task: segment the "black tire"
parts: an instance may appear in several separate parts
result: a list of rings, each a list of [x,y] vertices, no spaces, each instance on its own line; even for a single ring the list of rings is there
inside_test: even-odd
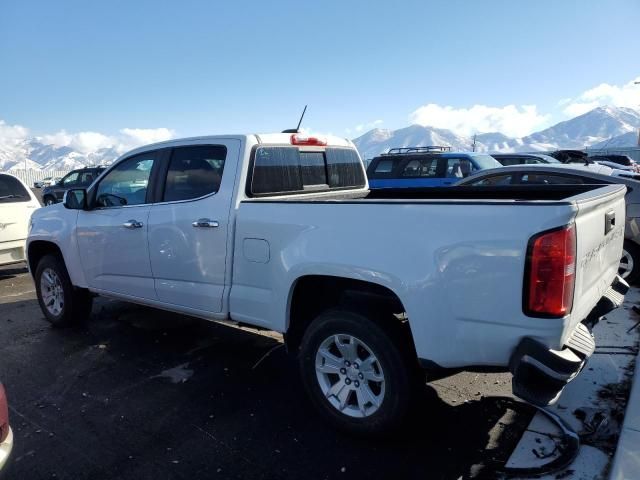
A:
[[[623,269],[622,264],[619,272],[622,276],[625,270],[630,269],[626,275],[622,277],[630,284],[636,284],[640,277],[640,246],[633,242],[628,240],[624,240],[623,262],[625,259],[625,252],[632,262],[627,263],[628,267]]]
[[[299,366],[302,382],[311,401],[324,418],[328,420],[333,426],[348,433],[358,435],[376,435],[392,432],[402,425],[410,409],[416,372],[415,363],[403,351],[411,350],[404,345],[400,332],[362,314],[345,309],[336,308],[323,312],[311,323],[303,337],[299,354]],[[353,417],[342,412],[328,400],[323,391],[316,373],[316,355],[323,342],[336,334],[350,335],[365,343],[378,360],[385,386],[380,404],[377,410],[365,417]],[[357,402],[357,396],[354,391],[348,398]]]
[[[63,260],[59,256],[50,254],[43,257],[39,262],[36,268],[35,275],[35,283],[37,296],[40,307],[46,319],[55,327],[62,327],[77,324],[87,319],[91,313],[93,298],[90,293],[86,289],[75,288],[72,284]],[[55,314],[47,306],[43,297],[42,284],[43,273],[48,270],[52,270],[58,278],[60,287],[62,291],[63,302],[59,313]]]
[[[50,196],[45,196],[43,199],[43,204],[46,206],[52,205],[56,203],[57,203],[55,198]]]

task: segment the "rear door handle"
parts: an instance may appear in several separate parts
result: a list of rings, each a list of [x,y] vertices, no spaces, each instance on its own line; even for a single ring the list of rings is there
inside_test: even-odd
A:
[[[130,220],[124,223],[123,222],[123,227],[124,227],[128,229],[134,229],[141,228],[143,227],[143,223],[136,220]]]
[[[202,218],[197,220],[192,223],[192,226],[198,228],[215,228],[219,227],[219,223],[206,218]]]

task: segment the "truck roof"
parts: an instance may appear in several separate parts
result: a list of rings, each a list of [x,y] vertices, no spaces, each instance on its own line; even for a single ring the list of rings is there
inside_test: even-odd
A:
[[[355,147],[351,141],[347,139],[331,135],[310,135],[303,133],[292,134],[290,133],[267,133],[263,134],[239,134],[209,135],[179,138],[158,142],[141,146],[126,152],[115,160],[114,163],[125,157],[138,153],[147,151],[153,149],[167,147],[173,147],[214,142],[218,139],[235,139],[249,143],[287,145],[292,145],[292,136],[320,138],[326,142],[326,146],[341,147]]]

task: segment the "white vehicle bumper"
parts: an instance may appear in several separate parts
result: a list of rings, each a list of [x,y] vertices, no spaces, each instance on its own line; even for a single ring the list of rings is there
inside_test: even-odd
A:
[[[23,238],[23,240],[10,241],[6,242],[0,242],[0,265],[4,265],[21,262],[26,260],[26,242]]]
[[[13,433],[10,428],[8,435],[4,442],[0,443],[0,470],[2,469],[9,457],[13,448]]]

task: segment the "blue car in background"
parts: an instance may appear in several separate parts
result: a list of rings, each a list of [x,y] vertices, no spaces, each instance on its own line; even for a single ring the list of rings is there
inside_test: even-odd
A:
[[[475,172],[486,169],[503,167],[500,163],[491,156],[486,154],[467,152],[452,152],[447,149],[450,147],[408,147],[390,149],[388,153],[379,155],[372,160],[367,169],[367,173],[370,189],[397,188],[439,187],[451,185]]]

